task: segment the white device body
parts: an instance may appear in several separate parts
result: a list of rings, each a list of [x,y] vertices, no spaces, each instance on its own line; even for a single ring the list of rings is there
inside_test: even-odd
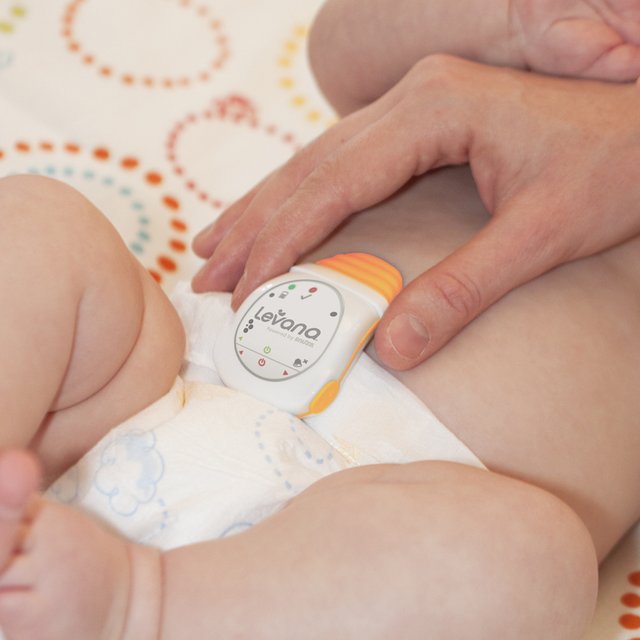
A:
[[[340,383],[368,341],[388,305],[384,297],[363,283],[327,267],[315,264],[304,264],[293,267],[288,273],[268,281],[249,296],[235,314],[232,322],[223,328],[214,348],[214,359],[219,374],[225,385],[247,393],[291,413],[302,416],[320,412],[330,404],[340,388]]]

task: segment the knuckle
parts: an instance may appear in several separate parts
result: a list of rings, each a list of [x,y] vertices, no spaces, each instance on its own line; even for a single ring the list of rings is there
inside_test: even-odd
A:
[[[479,288],[472,278],[459,272],[446,271],[437,275],[433,282],[433,287],[447,307],[453,311],[463,321],[470,321],[481,311],[483,303],[483,298]]]
[[[464,64],[463,60],[447,54],[433,54],[423,58],[415,64],[410,73],[421,86],[433,89],[449,89],[458,84],[458,80],[461,68]]]

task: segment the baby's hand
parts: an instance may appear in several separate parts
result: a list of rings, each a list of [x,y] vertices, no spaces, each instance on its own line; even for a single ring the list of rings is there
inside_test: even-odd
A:
[[[510,29],[515,36],[517,49],[522,57],[521,65],[537,71],[558,75],[575,76],[613,81],[632,81],[640,77],[640,0],[511,0],[509,13]]]

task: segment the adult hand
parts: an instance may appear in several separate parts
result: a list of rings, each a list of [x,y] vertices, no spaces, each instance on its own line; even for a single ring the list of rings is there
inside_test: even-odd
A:
[[[209,261],[192,281],[195,291],[236,289],[232,303],[236,306],[260,283],[287,270],[296,260],[326,237],[348,216],[388,198],[412,178],[440,166],[469,162],[481,197],[493,218],[473,239],[409,284],[390,306],[376,333],[375,344],[379,356],[389,367],[409,369],[435,352],[481,312],[513,288],[566,261],[593,254],[640,232],[640,94],[634,86],[559,79],[487,66],[446,56],[431,56],[420,62],[399,84],[373,104],[349,116],[311,143],[234,205],[194,240],[194,250]]]
[[[615,81],[631,81],[640,77],[640,0],[511,0],[509,10],[510,32],[516,34],[517,48],[522,59],[520,65],[539,71],[560,75],[577,76]]]

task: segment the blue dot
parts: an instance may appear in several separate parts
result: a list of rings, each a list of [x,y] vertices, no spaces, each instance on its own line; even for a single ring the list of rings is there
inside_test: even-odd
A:
[[[144,248],[137,243],[135,242],[129,245],[129,248],[135,253],[139,255],[143,254],[144,252]]]
[[[95,173],[94,172],[90,170],[86,170],[83,174],[83,177],[86,179],[92,179],[95,177]]]

